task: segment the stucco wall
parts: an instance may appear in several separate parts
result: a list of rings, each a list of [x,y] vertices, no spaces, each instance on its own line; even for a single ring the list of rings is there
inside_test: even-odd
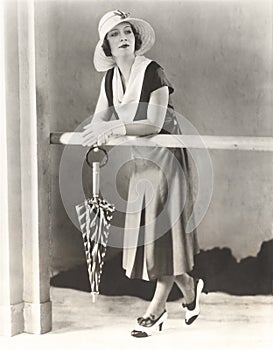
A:
[[[117,8],[128,11],[134,16],[146,19],[153,25],[156,33],[156,43],[147,56],[159,62],[164,68],[175,89],[173,100],[176,110],[190,120],[200,134],[219,135],[272,136],[272,2],[188,1],[152,1],[49,1],[49,71],[50,75],[51,131],[72,131],[93,112],[102,75],[94,70],[92,63],[93,50],[98,40],[97,27],[100,17],[109,10]],[[215,151],[210,151],[214,170],[214,189],[210,207],[205,218],[199,227],[199,239],[202,250],[214,247],[230,247],[237,260],[252,255],[256,256],[262,242],[272,239],[272,157],[270,153],[234,151]],[[52,249],[51,264],[53,270],[65,269],[78,264],[84,259],[80,234],[68,218],[60,199],[58,179],[59,164],[63,146],[51,146],[51,162],[52,180],[51,209]]]

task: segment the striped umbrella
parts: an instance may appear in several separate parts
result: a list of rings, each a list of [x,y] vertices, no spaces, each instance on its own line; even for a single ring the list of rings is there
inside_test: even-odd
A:
[[[99,184],[100,162],[93,162],[92,165],[88,162],[88,157],[89,151],[86,157],[87,163],[93,168],[93,195],[91,198],[87,198],[83,203],[76,205],[76,210],[82,234],[83,241],[91,289],[92,301],[95,302],[96,295],[99,295],[99,287],[107,244],[109,234],[110,222],[113,216],[113,212],[115,211],[115,207],[106,200],[99,196]]]

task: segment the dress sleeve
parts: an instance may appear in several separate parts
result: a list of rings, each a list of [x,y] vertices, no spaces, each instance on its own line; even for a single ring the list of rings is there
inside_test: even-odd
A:
[[[147,88],[149,89],[149,93],[150,93],[166,85],[169,89],[169,94],[173,93],[174,89],[172,85],[166,76],[164,71],[162,67],[160,65],[153,61],[147,68],[146,74],[147,82]]]

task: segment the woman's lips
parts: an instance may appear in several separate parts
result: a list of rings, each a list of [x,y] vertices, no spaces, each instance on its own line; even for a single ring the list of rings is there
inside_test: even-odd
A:
[[[125,48],[129,47],[129,44],[124,44],[119,47],[120,48]]]

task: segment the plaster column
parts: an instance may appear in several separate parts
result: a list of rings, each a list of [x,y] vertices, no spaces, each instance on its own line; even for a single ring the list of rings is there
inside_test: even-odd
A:
[[[20,91],[21,148],[22,203],[23,249],[24,291],[23,298],[25,303],[24,308],[25,332],[39,334],[50,331],[52,326],[52,316],[50,296],[49,263],[49,234],[50,228],[49,219],[49,122],[47,102],[42,93],[46,90],[47,64],[47,40],[46,13],[40,16],[35,13],[36,7],[40,12],[40,2],[31,1],[18,1],[19,45]],[[39,59],[44,56],[43,60],[44,66],[39,67]]]
[[[22,256],[22,228],[21,205],[21,182],[20,159],[20,143],[19,92],[17,18],[17,7],[15,2],[7,4],[1,1],[0,4],[0,116],[1,120],[0,135],[0,174],[1,182],[0,205],[0,299],[0,335],[11,336],[23,332],[24,328],[23,311],[23,279]]]

